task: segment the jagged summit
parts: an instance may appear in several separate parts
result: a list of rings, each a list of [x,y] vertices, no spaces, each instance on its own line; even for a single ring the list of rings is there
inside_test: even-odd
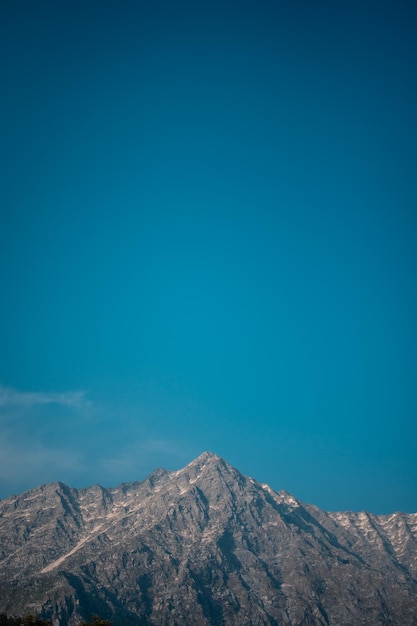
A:
[[[200,454],[197,458],[192,461],[191,463],[197,463],[195,462],[203,463],[208,462],[206,461],[213,460],[222,461],[223,459],[218,455],[217,454],[210,451],[204,451],[204,452]]]
[[[255,624],[365,626],[371,624],[415,625],[417,610],[417,515],[395,514],[388,516],[348,513],[328,513],[301,502],[285,491],[279,492],[244,475],[213,452],[206,452],[178,471],[155,470],[142,482],[124,483],[110,490],[97,485],[79,490],[57,482],[0,502],[0,612],[15,614],[35,613],[54,621],[54,626],[74,626],[96,613],[120,626],[175,624],[179,626],[199,625],[240,626]]]
[[[187,465],[184,470],[190,469],[195,467],[201,469],[206,466],[217,467],[222,466],[226,466],[231,467],[223,458],[216,454],[210,451],[205,451]]]
[[[223,458],[218,455],[214,453],[209,451],[205,451],[187,465],[183,470],[178,470],[181,471],[189,470],[193,468],[199,468],[201,471],[205,466],[214,467],[225,467],[232,468]]]

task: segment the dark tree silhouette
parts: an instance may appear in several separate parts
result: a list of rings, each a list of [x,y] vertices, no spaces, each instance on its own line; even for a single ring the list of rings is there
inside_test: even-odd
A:
[[[30,614],[23,617],[10,617],[5,614],[0,614],[0,626],[52,626],[51,621],[42,619]]]

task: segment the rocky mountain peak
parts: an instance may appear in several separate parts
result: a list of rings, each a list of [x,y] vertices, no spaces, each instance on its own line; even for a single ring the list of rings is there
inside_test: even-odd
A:
[[[205,468],[216,468],[223,467],[228,464],[219,456],[217,454],[207,451],[205,451],[185,467],[184,470],[179,471],[187,471],[196,470],[201,472]]]
[[[301,502],[285,491],[279,492],[244,475],[217,455],[206,451],[184,468],[177,471],[155,470],[143,482],[124,483],[110,490],[97,485],[79,490],[57,482],[0,502],[0,612],[15,614],[36,613],[53,621],[55,626],[74,626],[96,613],[120,626],[175,624],[179,626],[198,625],[241,626],[245,624],[276,624],[304,626],[389,624],[414,625],[417,612],[417,516],[398,513],[386,517],[362,513],[329,513]]]
[[[202,453],[192,461],[189,465],[196,463],[205,463],[211,460],[220,461],[222,461],[222,458],[218,455],[217,454],[210,451],[205,451]]]

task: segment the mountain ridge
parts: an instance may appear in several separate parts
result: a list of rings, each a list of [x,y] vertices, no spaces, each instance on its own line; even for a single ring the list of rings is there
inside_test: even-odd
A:
[[[78,490],[61,482],[46,484],[0,502],[0,612],[19,614],[31,611],[58,624],[70,626],[97,613],[119,625],[130,624],[237,624],[396,624],[417,625],[417,514],[395,513],[381,517],[365,512],[328,512],[300,501],[284,490],[278,491],[243,474],[213,452],[205,452],[177,472],[158,468],[142,481],[106,488],[96,485]]]

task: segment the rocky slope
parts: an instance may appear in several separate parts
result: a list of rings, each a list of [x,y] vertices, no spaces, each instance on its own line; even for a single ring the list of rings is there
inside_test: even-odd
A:
[[[98,486],[77,490],[60,483],[49,484],[0,502],[0,611],[11,614],[36,613],[60,625],[73,624],[96,613],[119,624],[170,625],[338,625],[417,625],[417,515],[399,513],[381,517],[365,513],[327,513],[313,506],[305,505],[284,491],[278,492],[243,475],[213,453],[205,453],[181,471],[156,470],[142,483],[123,484],[111,490]]]

